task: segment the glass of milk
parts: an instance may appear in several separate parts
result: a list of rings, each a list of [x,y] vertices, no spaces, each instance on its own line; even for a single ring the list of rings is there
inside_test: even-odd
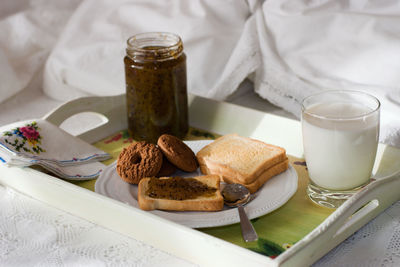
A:
[[[360,91],[326,91],[306,97],[302,103],[302,128],[304,153],[309,174],[310,182],[307,189],[307,193],[311,200],[318,204],[335,209],[365,185],[369,183],[376,155],[379,137],[380,103],[378,99],[371,95],[361,92]]]

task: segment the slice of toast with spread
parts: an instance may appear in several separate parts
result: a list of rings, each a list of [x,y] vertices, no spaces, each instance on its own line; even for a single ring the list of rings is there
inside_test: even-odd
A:
[[[145,178],[140,181],[138,187],[138,199],[139,207],[144,210],[151,210],[158,209],[163,210],[186,211],[217,211],[222,210],[224,203],[220,190],[220,177],[216,175],[206,175],[190,178],[173,177],[151,178]]]

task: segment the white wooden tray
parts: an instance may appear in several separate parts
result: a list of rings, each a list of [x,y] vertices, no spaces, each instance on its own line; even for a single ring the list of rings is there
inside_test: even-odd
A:
[[[302,266],[311,264],[400,198],[400,174],[379,179],[357,194],[329,216],[324,222],[292,247],[274,259],[264,256],[193,229],[172,222],[64,181],[29,168],[8,167],[0,165],[0,182],[34,198],[120,233],[124,234],[194,263],[210,266]],[[285,147],[288,153],[297,157],[303,157],[300,122],[223,102],[215,101],[191,95],[189,99],[190,125],[202,129],[221,134],[236,133]],[[82,140],[92,143],[126,128],[125,95],[109,97],[88,97],[75,100],[62,105],[44,118],[57,126],[73,115],[84,112],[96,112],[101,122],[98,126],[79,135]],[[387,146],[381,145],[378,150],[377,168],[386,150]]]

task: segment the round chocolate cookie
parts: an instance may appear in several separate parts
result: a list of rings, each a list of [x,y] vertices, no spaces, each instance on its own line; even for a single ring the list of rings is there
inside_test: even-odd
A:
[[[177,167],[182,170],[188,172],[193,172],[198,168],[198,164],[194,152],[183,142],[178,138],[174,136],[166,134],[164,134],[159,137],[157,144],[163,153],[170,162]]]
[[[157,175],[161,168],[162,164],[162,158],[163,156],[160,150],[153,144],[142,141],[142,142],[133,143],[122,151],[118,157],[116,170],[120,177],[125,181],[132,184],[138,184],[141,179],[145,177],[152,177]]]
[[[168,160],[164,155],[163,157],[163,162],[160,170],[156,176],[157,177],[164,177],[172,175],[176,170],[176,167],[171,163]]]

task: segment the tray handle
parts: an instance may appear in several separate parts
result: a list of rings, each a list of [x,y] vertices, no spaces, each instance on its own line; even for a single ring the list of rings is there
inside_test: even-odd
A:
[[[297,266],[300,262],[303,264],[311,264],[324,255],[354,232],[354,229],[358,229],[378,215],[386,207],[390,206],[390,204],[400,199],[400,172],[396,172],[395,174],[382,178],[376,180],[368,185],[343,204],[320,225],[292,247],[282,254],[276,259],[280,266]]]
[[[125,94],[120,94],[122,95],[100,97],[100,96],[83,97],[64,103],[43,117],[43,119],[48,121],[59,127],[64,121],[73,116],[78,114],[87,112],[96,113],[100,117],[102,122],[94,128],[76,136],[87,142],[92,143],[111,135],[117,131],[127,128]]]

